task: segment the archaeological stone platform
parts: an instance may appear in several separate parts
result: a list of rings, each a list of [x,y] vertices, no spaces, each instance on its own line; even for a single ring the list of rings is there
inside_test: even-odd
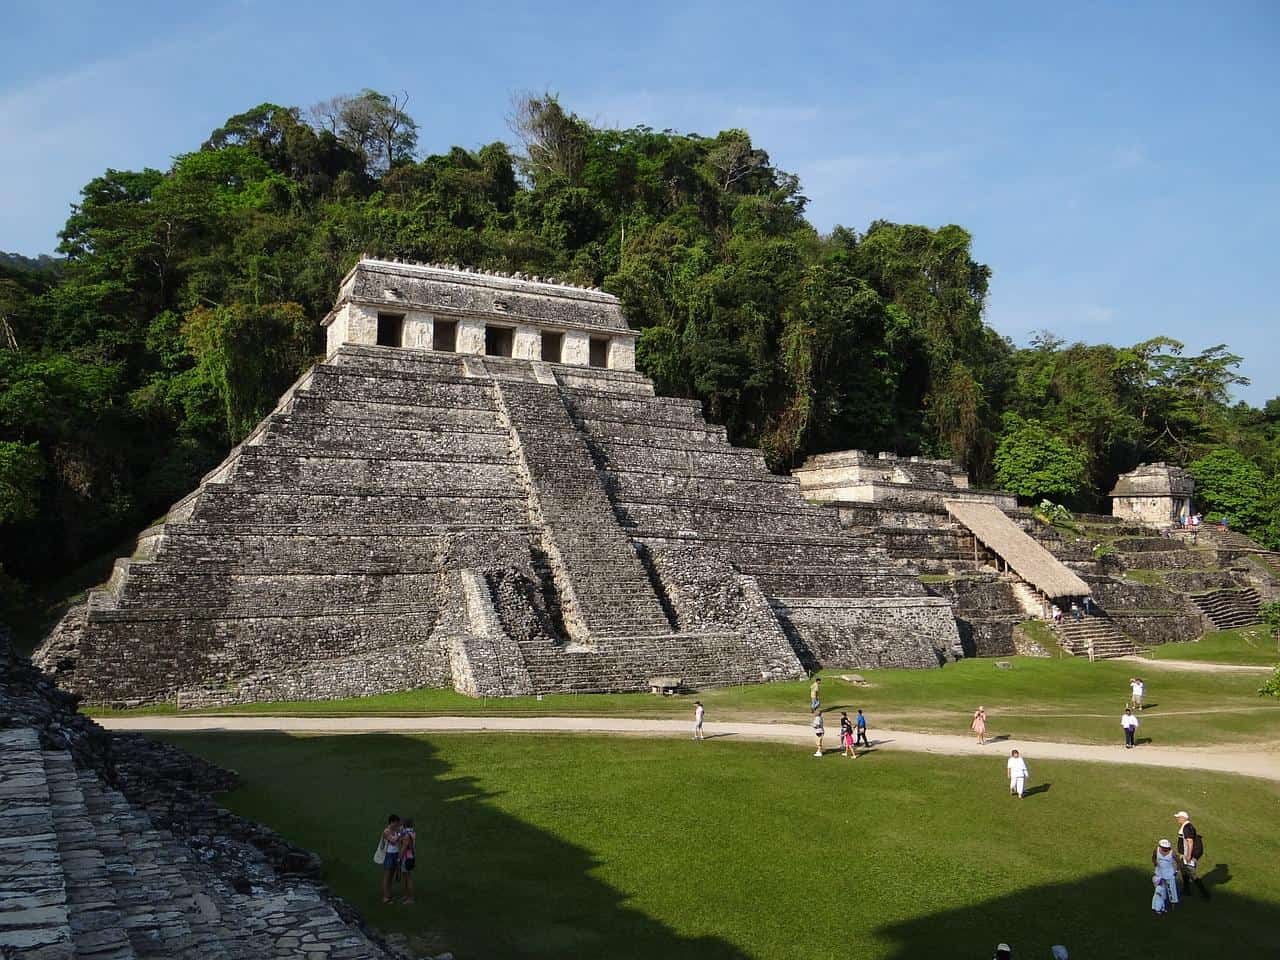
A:
[[[913,572],[896,565],[883,550],[845,535],[835,514],[805,502],[794,479],[770,474],[759,451],[730,446],[724,429],[706,422],[696,401],[655,396],[652,382],[634,370],[634,339],[616,299],[596,289],[445,267],[363,260],[348,274],[328,323],[328,355],[284,394],[275,410],[158,525],[140,535],[136,552],[55,629],[36,658],[62,685],[97,703],[177,700],[183,704],[345,697],[435,685],[478,695],[643,690],[654,675],[677,676],[690,686],[795,678],[817,665],[935,667],[961,653],[948,600],[928,595]]]

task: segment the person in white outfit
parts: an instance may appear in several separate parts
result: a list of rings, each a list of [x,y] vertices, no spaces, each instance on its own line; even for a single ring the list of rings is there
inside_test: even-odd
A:
[[[1134,748],[1135,744],[1136,731],[1139,725],[1139,721],[1136,715],[1134,715],[1131,709],[1126,708],[1121,718],[1121,722],[1125,738],[1125,745],[1126,749]]]
[[[1155,874],[1164,884],[1168,907],[1175,907],[1179,902],[1179,897],[1177,875],[1177,867],[1171,842],[1167,839],[1161,839],[1152,855],[1152,860]]]
[[[823,755],[822,746],[822,742],[824,735],[824,725],[822,712],[819,710],[814,714],[811,724],[816,740],[816,750],[813,756],[821,758]]]
[[[705,715],[705,709],[700,701],[695,701],[694,721],[693,740],[704,740],[703,727]]]
[[[1028,769],[1018,750],[1014,748],[1007,763],[1007,768],[1011,795],[1015,795],[1022,799],[1024,790],[1029,773]]]

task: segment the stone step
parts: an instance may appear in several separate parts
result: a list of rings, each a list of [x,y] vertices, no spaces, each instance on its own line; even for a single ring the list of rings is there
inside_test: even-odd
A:
[[[69,920],[77,958],[100,960],[133,960],[137,955],[123,929],[123,918],[116,900],[116,892],[97,841],[97,835],[86,807],[77,771],[69,752],[45,751],[43,760],[50,792],[50,808],[58,845],[59,858],[66,888]]]
[[[37,733],[31,728],[0,729],[0,957],[37,957],[41,960],[74,960],[75,956],[65,886],[50,801],[50,792]]]

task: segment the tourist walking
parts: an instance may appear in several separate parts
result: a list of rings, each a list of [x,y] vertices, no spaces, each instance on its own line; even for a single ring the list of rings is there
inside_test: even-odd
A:
[[[703,728],[705,715],[705,709],[700,701],[695,701],[693,735],[692,739],[697,740],[704,740]]]
[[[980,705],[974,713],[971,723],[971,731],[975,733],[978,745],[985,745],[985,736],[987,728],[987,718],[984,706]]]
[[[1170,902],[1165,880],[1157,873],[1153,873],[1152,878],[1154,889],[1151,904],[1152,912],[1158,916],[1166,914],[1169,910]]]
[[[812,721],[812,727],[816,740],[816,748],[814,756],[819,758],[823,756],[822,745],[824,730],[823,717],[820,710],[814,714]]]
[[[1013,749],[1007,764],[1007,768],[1011,795],[1016,795],[1019,799],[1023,798],[1025,785],[1029,775],[1027,765],[1017,749]]]
[[[416,865],[416,832],[413,818],[407,818],[404,822],[401,832],[399,845],[400,867],[402,883],[402,902],[411,905],[414,901],[414,892],[412,875]]]
[[[856,731],[856,745],[870,746],[867,737],[867,722],[862,709],[858,709],[855,723]]]
[[[1179,896],[1175,856],[1173,850],[1171,842],[1167,839],[1161,839],[1152,855],[1152,860],[1155,876],[1163,882],[1165,889],[1167,908],[1178,906]]]
[[[1199,861],[1204,851],[1203,837],[1199,834],[1186,811],[1182,810],[1175,813],[1175,819],[1179,825],[1177,837],[1176,857],[1181,869],[1181,877],[1184,891],[1190,892],[1192,883],[1206,900],[1210,896],[1207,888],[1197,874]]]
[[[1135,745],[1135,741],[1136,731],[1139,725],[1139,721],[1130,708],[1126,708],[1121,718],[1121,722],[1124,733],[1126,749],[1132,749]]]
[[[821,677],[815,677],[812,682],[810,688],[810,707],[811,713],[816,713],[820,708],[820,691]]]
[[[392,886],[394,877],[399,868],[399,846],[401,834],[401,819],[397,814],[391,814],[388,818],[388,822],[381,835],[374,857],[375,862],[380,862],[383,872],[382,881],[383,904],[392,903]]]
[[[856,753],[854,747],[854,736],[853,725],[846,712],[842,712],[840,722],[840,741],[843,748],[843,755],[850,758],[856,758]]]
[[[1143,703],[1145,692],[1145,682],[1140,678],[1134,677],[1130,679],[1131,695],[1131,705],[1134,710],[1139,711],[1143,710]]]

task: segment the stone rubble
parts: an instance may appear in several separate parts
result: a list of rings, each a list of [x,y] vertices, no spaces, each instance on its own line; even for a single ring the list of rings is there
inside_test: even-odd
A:
[[[262,960],[280,958],[343,960],[390,960],[397,957],[350,907],[318,883],[320,859],[291,845],[269,829],[226,813],[213,802],[209,793],[234,785],[235,776],[166,745],[137,737],[111,735],[75,711],[75,699],[61,691],[12,650],[7,635],[0,636],[0,957],[30,960],[131,960],[148,957],[182,960]]]

